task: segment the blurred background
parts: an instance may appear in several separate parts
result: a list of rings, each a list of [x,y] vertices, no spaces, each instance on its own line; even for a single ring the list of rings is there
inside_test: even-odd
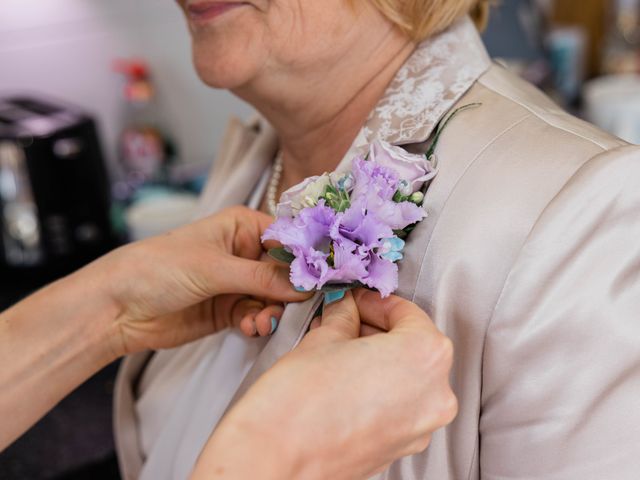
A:
[[[39,287],[68,273],[121,244],[168,230],[189,220],[229,116],[249,117],[252,109],[226,93],[202,86],[191,67],[189,38],[178,8],[171,0],[1,0],[0,5],[0,308],[4,309]],[[494,7],[484,38],[492,57],[547,92],[564,108],[635,144],[640,141],[640,0],[501,0]],[[118,479],[110,425],[113,381],[117,365],[112,365],[83,385],[13,445],[0,454],[0,479]]]

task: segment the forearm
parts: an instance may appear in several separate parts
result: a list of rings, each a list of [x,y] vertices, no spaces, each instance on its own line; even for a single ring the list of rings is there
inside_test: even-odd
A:
[[[96,275],[95,268],[91,266],[85,271],[80,271],[45,288],[0,315],[0,415],[3,419],[3,425],[0,431],[0,450],[5,448],[77,386],[117,357],[111,343],[113,323],[109,321],[116,313],[102,292],[101,275]]]
[[[233,480],[249,480],[257,478],[264,480],[276,480],[296,477],[293,454],[296,446],[292,445],[289,452],[278,447],[283,443],[275,436],[278,432],[268,432],[273,430],[273,420],[266,417],[263,421],[266,430],[255,429],[254,425],[237,418],[227,418],[221,423],[207,443],[199,458],[190,480],[212,480],[216,479]]]

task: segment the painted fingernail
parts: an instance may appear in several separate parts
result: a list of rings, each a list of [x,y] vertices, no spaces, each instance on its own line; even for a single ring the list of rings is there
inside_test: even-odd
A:
[[[271,329],[269,333],[269,335],[273,334],[276,330],[278,326],[278,320],[277,318],[272,316],[270,319],[271,321]]]
[[[324,305],[326,306],[341,300],[344,298],[346,291],[344,290],[338,290],[336,291],[326,292],[324,296]]]
[[[294,285],[294,289],[298,292],[299,292],[303,293],[307,291],[302,287],[296,286],[295,286]]]

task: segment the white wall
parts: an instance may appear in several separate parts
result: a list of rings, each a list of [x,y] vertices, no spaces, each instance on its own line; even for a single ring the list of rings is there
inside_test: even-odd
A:
[[[139,56],[147,59],[152,68],[161,101],[162,112],[178,143],[184,161],[201,163],[211,161],[228,115],[235,114],[245,117],[250,114],[250,109],[227,93],[210,89],[199,82],[191,64],[189,38],[184,22],[173,0],[0,0],[0,94],[16,92],[41,92],[82,106],[98,118],[104,147],[113,163],[122,113],[121,84],[117,75],[111,71],[112,60],[118,57]]]

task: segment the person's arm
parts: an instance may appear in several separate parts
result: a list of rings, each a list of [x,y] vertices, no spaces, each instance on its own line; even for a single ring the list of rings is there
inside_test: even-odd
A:
[[[104,366],[121,356],[143,350],[174,347],[247,320],[255,321],[261,334],[269,334],[272,316],[279,317],[282,307],[260,301],[254,297],[283,301],[296,301],[307,297],[291,288],[286,267],[258,260],[263,252],[258,238],[271,220],[268,216],[242,208],[235,208],[164,235],[118,249],[81,270],[41,290],[0,315],[0,416],[3,420],[0,432],[0,451],[8,445],[73,389]]]
[[[114,318],[118,315],[115,306],[104,293],[99,276],[85,275],[75,275],[47,287],[0,315],[0,404],[0,415],[3,419],[0,431],[0,451],[7,446],[40,417],[83,381],[118,357],[114,340]]]
[[[452,421],[457,411],[457,403],[448,381],[453,355],[451,342],[437,330],[426,314],[414,304],[398,297],[381,300],[378,293],[361,290],[355,293],[355,299],[348,293],[343,301],[326,307],[321,324],[307,335],[296,349],[286,355],[271,369],[267,371],[223,419],[202,452],[190,480],[246,480],[258,478],[265,480],[290,478],[348,480],[368,478],[401,457],[426,449],[432,432]],[[361,320],[386,332],[358,338]]]

